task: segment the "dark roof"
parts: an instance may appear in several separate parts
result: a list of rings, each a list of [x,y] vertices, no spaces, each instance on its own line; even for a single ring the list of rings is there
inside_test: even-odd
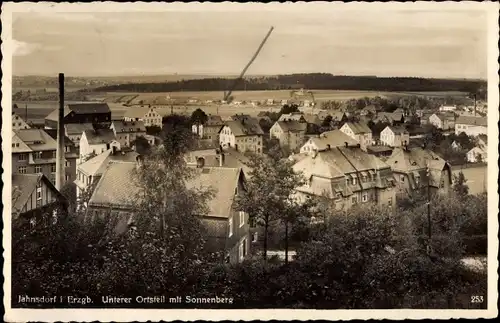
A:
[[[277,123],[281,128],[283,131],[288,132],[305,132],[307,128],[307,123],[299,122],[294,120],[290,120],[288,121],[277,121]]]
[[[146,129],[143,122],[141,121],[129,121],[129,122],[121,120],[122,121],[113,121],[112,123],[117,134],[118,133],[125,133],[146,132]]]
[[[76,114],[81,114],[102,113],[111,113],[110,109],[107,103],[103,103],[99,102],[100,103],[77,103],[67,104],[68,108]]]
[[[456,124],[477,125],[475,126],[487,126],[487,118],[485,117],[475,117],[463,116],[459,116],[456,121]]]
[[[246,117],[239,116],[237,120],[227,121],[226,124],[231,130],[235,136],[244,136],[259,135],[263,135],[264,133],[262,129],[259,124],[259,122],[256,118]]]
[[[65,124],[65,129],[67,134],[70,135],[80,135],[86,130],[93,130],[93,125],[90,123],[72,123],[68,124]]]
[[[57,129],[44,129],[45,132],[51,137],[55,140],[57,141]],[[65,137],[64,141],[65,145],[66,146],[70,146],[68,145],[74,146],[74,144],[71,139],[66,136]]]
[[[347,124],[352,130],[355,134],[366,133],[370,133],[372,132],[370,128],[364,123],[358,122],[360,123],[354,123],[348,122]]]
[[[40,181],[44,181],[47,186],[60,197],[61,195],[52,183],[42,174],[13,174],[12,177],[12,188],[11,188],[13,196],[12,213],[16,213],[21,211],[28,199],[34,191],[37,185]]]
[[[113,130],[109,129],[98,129],[94,130],[88,130],[84,131],[85,135],[86,135],[87,141],[90,144],[104,144],[111,143],[114,139],[115,141],[115,136]]]
[[[397,126],[386,126],[391,129],[393,133],[398,134],[407,134],[409,133],[405,127]]]
[[[217,115],[209,115],[206,122],[205,122],[204,126],[223,126],[224,123],[221,117]]]

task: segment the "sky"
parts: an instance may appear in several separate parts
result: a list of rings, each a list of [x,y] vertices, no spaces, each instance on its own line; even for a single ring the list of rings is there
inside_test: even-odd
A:
[[[264,75],[319,72],[340,75],[363,75],[450,78],[487,78],[487,21],[485,12],[478,11],[352,10],[328,10],[310,5],[293,11],[293,5],[272,10],[258,5],[228,11],[221,7],[216,10],[174,10],[163,12],[37,12],[13,14],[12,35],[14,48],[13,75],[55,75],[61,71],[70,76],[116,76],[178,74],[203,74],[226,75],[239,74],[254,53],[271,26],[275,28],[261,52],[246,75]]]

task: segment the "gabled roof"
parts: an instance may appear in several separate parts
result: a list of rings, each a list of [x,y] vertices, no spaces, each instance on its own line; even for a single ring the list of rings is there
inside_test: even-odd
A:
[[[93,125],[90,123],[82,123],[84,124],[76,123],[72,123],[70,124],[65,124],[65,128],[67,136],[68,135],[80,135],[86,130],[93,130]]]
[[[398,135],[405,134],[409,134],[405,127],[399,126],[388,126],[385,128],[389,128],[393,133]]]
[[[294,113],[286,114],[282,114],[278,120],[279,121],[299,121],[303,119],[304,119],[304,115],[302,113],[298,113],[296,112]]]
[[[98,129],[94,130],[88,130],[84,131],[88,144],[93,145],[102,144],[106,144],[110,143],[114,140],[116,139],[114,132],[110,129]]]
[[[45,131],[42,129],[31,128],[33,129],[22,129],[15,132],[15,137],[16,137],[25,144],[23,146],[18,148],[25,148],[23,149],[19,149],[19,151],[13,148],[13,152],[19,152],[24,151],[27,146],[30,150],[35,151],[55,150],[57,147],[57,142]]]
[[[59,191],[55,187],[43,174],[12,174],[12,197],[13,201],[12,208],[12,213],[16,213],[21,211],[26,204],[29,198],[36,188],[38,183],[42,181],[54,192],[58,195],[60,195]]]
[[[327,149],[329,144],[331,148],[339,146],[345,146],[346,141],[350,145],[357,145],[358,142],[341,131],[337,129],[325,132],[319,135],[319,137],[313,137],[309,139],[317,146],[319,151]]]
[[[436,116],[442,121],[455,121],[455,117],[456,118],[454,113],[435,113]]]
[[[300,122],[293,120],[289,120],[291,121],[277,121],[277,123],[281,129],[285,132],[305,132],[307,128],[307,123]]]
[[[217,115],[209,115],[204,125],[205,127],[216,126],[220,126],[222,127],[224,123],[221,117]]]
[[[320,120],[318,116],[314,114],[304,114],[303,116],[306,122],[312,124],[320,123],[319,122]]]
[[[475,117],[463,116],[459,116],[456,121],[456,124],[474,125],[478,126],[482,126],[487,127],[487,118],[485,117]]]
[[[79,170],[83,171],[86,175],[91,176],[97,176],[101,175],[104,171],[107,165],[111,161],[120,161],[135,162],[136,158],[139,154],[136,152],[131,150],[129,151],[116,151],[113,155],[113,151],[114,150],[110,149],[96,156],[77,166]]]
[[[358,122],[360,123],[355,123],[349,122],[345,124],[355,133],[353,134],[372,133],[371,129],[364,123]]]
[[[70,110],[76,114],[85,114],[106,113],[111,113],[110,109],[107,103],[99,102],[95,102],[97,103],[91,102],[93,103],[75,103],[67,104],[67,106]]]
[[[144,118],[147,113],[149,113],[150,110],[152,110],[156,111],[157,110],[152,107],[129,107],[126,111],[124,115],[124,117],[129,118]]]
[[[44,129],[45,132],[52,138],[57,142],[57,129]],[[64,145],[67,146],[75,146],[75,145],[71,139],[65,135],[64,138]]]
[[[136,167],[136,162],[110,162],[107,166],[93,193],[89,203],[92,206],[104,206],[128,208],[132,207],[140,192],[139,186],[134,183],[134,174]],[[214,190],[214,197],[208,202],[209,212],[208,216],[223,217],[230,217],[238,181],[242,175],[241,169],[218,167],[205,167],[201,169],[194,169],[196,174],[186,182],[187,187],[192,189],[201,188],[206,189],[210,188]]]
[[[57,122],[59,118],[59,110],[58,108],[54,110],[44,119],[49,120]],[[64,108],[64,118],[72,112],[67,105]]]
[[[243,118],[239,120],[234,120],[228,121],[224,124],[230,128],[232,133],[236,136],[246,136],[259,135],[263,135],[264,133],[262,129],[259,124],[258,120],[253,118]]]
[[[141,121],[128,121],[119,120],[121,121],[116,120],[111,123],[112,124],[117,134],[118,133],[131,133],[142,132],[146,132],[145,124]]]

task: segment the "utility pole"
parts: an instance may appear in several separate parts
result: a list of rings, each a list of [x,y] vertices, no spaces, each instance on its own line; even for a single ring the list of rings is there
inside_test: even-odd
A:
[[[432,237],[431,213],[431,192],[430,188],[431,174],[429,166],[427,164],[427,211],[428,231],[428,236],[429,240],[428,241],[427,250],[428,254],[431,254],[432,249],[432,245],[431,241]]]

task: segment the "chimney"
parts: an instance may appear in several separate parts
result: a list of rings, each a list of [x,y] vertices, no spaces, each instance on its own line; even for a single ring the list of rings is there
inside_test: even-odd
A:
[[[327,150],[330,150],[331,148],[330,144],[327,144],[326,147]]]
[[[348,146],[348,142],[344,142],[346,149]]]
[[[112,150],[112,155],[115,155],[116,153],[116,149],[117,151],[116,146],[113,145],[111,148]]]
[[[64,74],[59,72],[59,108],[57,130],[57,139],[56,162],[56,189],[61,190],[64,184],[65,180],[65,154],[64,133],[65,135],[64,118]]]
[[[318,150],[317,149],[313,149],[312,156],[313,159],[316,158],[317,154],[318,154]]]
[[[224,166],[225,160],[225,154],[223,153],[222,152],[219,156],[219,166],[222,167]]]

